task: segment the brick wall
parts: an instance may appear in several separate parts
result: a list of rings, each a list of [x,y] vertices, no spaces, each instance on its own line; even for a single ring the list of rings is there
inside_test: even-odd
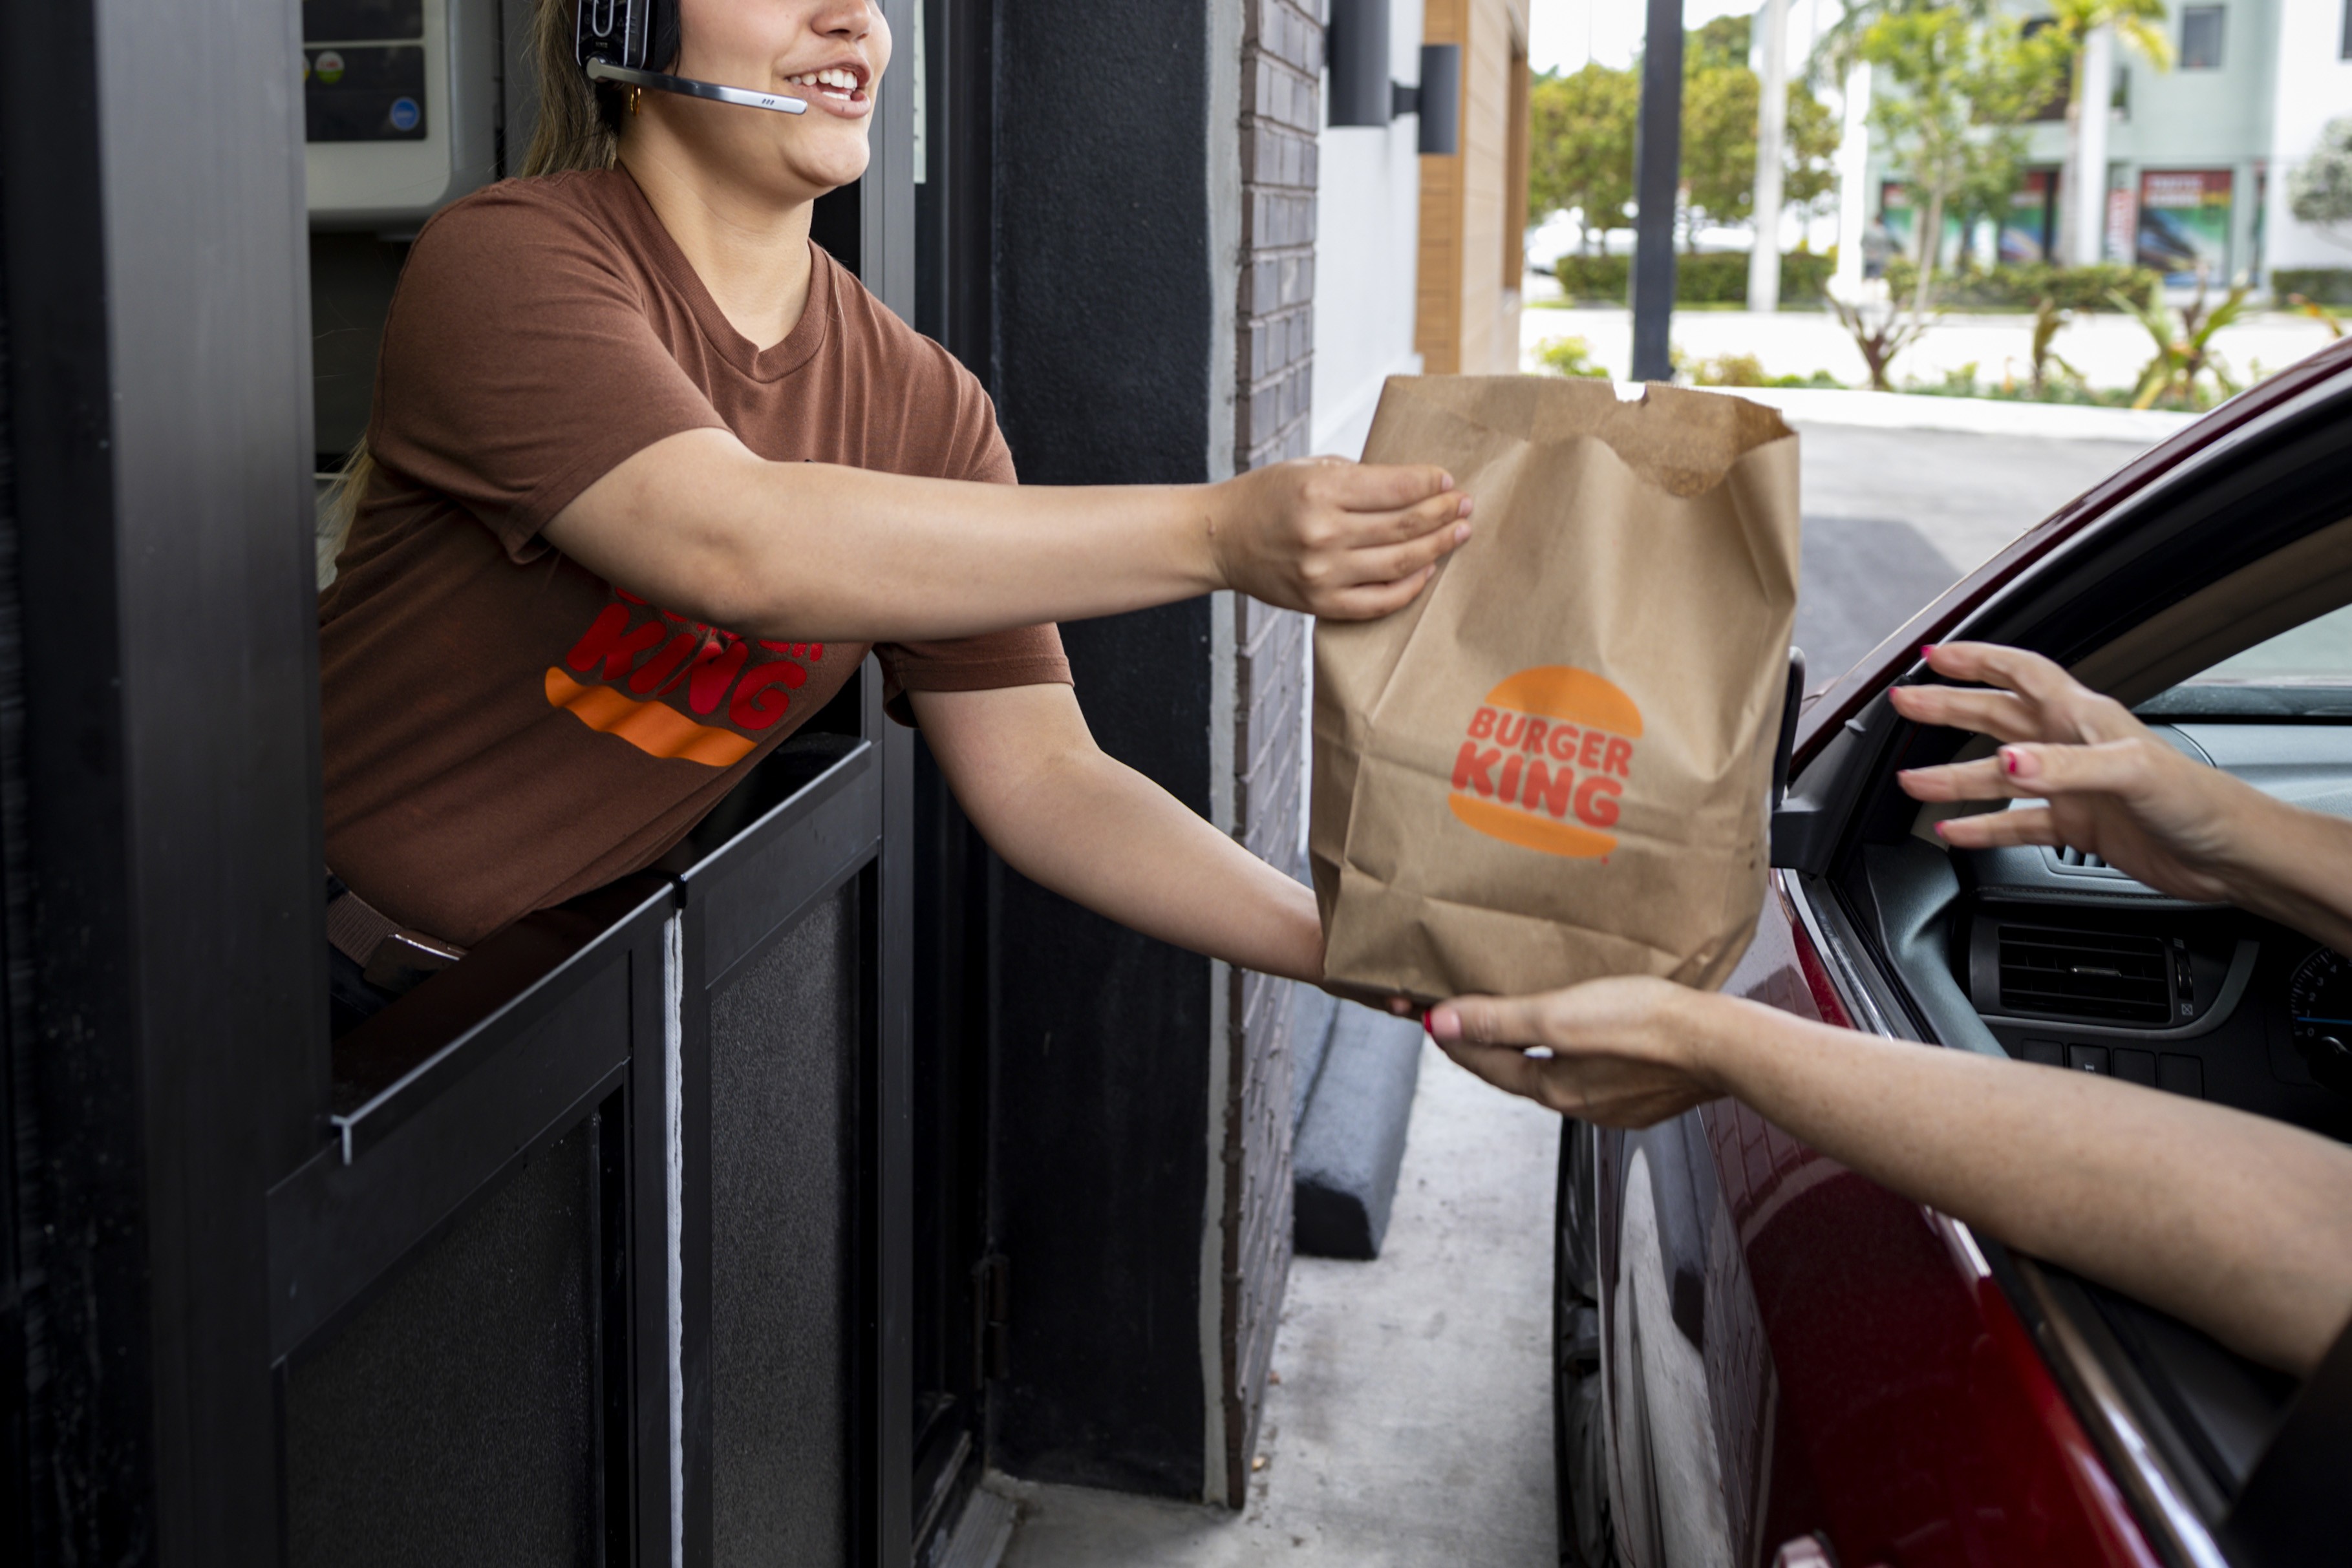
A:
[[[1429,374],[1511,374],[1518,366],[1521,306],[1518,277],[1526,210],[1524,136],[1512,131],[1527,112],[1528,0],[1425,0],[1423,41],[1462,46],[1463,73],[1457,156],[1422,158],[1416,348]]]
[[[1324,0],[1247,0],[1241,65],[1243,230],[1238,268],[1235,450],[1237,467],[1248,468],[1307,455],[1310,431],[1316,194]],[[1226,1500],[1237,1509],[1245,1500],[1262,1397],[1291,1255],[1290,983],[1237,972],[1230,979],[1223,1231],[1223,1388],[1227,1452]],[[1249,849],[1280,868],[1297,873],[1307,620],[1243,598],[1236,603],[1235,831]]]
[[[1306,454],[1311,398],[1314,261],[1319,79],[1323,50],[1322,0],[1247,0],[1244,42],[1241,142],[1244,217],[1240,274],[1236,458],[1244,469]]]

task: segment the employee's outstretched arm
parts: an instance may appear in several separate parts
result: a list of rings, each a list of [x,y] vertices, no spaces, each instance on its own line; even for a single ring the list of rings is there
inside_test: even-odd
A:
[[[1363,465],[1328,457],[1281,464],[1216,485],[1061,487],[982,484],[904,476],[831,465],[766,462],[726,431],[705,429],[673,434],[628,458],[588,487],[544,528],[549,542],[603,577],[665,607],[752,635],[832,642],[927,641],[1137,610],[1230,587],[1281,607],[1343,620],[1378,617],[1409,603],[1444,556],[1469,537],[1469,502],[1437,468]]]
[[[1102,752],[1091,737],[1071,687],[1034,685],[978,692],[909,694],[920,727],[960,802],[992,846],[1018,872],[1075,901],[1149,936],[1252,969],[1312,982],[1320,978],[1322,946],[1316,902],[1308,888],[1268,866],[1146,778]]]

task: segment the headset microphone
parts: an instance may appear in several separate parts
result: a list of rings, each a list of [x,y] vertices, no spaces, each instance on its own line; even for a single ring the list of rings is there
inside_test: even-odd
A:
[[[802,99],[720,85],[645,68],[651,60],[674,58],[679,42],[675,0],[578,0],[575,55],[588,78],[796,115],[805,113],[809,105]]]

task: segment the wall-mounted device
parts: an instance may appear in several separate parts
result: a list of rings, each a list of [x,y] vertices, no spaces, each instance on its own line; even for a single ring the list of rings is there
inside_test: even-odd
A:
[[[1334,127],[1384,127],[1405,113],[1418,116],[1416,151],[1423,154],[1451,156],[1459,152],[1461,47],[1454,44],[1424,44],[1420,50],[1419,84],[1396,83],[1390,77],[1391,37],[1388,0],[1331,0],[1327,37],[1327,57],[1330,72],[1329,124]]]
[[[680,43],[675,0],[579,0],[574,47],[580,66],[591,79],[797,115],[806,113],[808,105],[803,99],[671,75],[653,68],[675,58]]]
[[[303,60],[309,203],[313,227],[411,231],[442,204],[498,177],[499,0],[302,0]]]

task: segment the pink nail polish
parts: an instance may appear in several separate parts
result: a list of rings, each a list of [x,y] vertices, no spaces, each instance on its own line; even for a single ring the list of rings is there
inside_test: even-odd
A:
[[[2012,776],[2017,774],[2019,770],[2018,754],[2009,751],[2002,751],[2002,759],[2007,772]]]
[[[1947,838],[1946,824],[1940,821],[1933,823],[1933,830],[1939,840]]]
[[[1936,650],[1936,644],[1922,644],[1919,651],[1921,658],[1925,660],[1931,658]]]

